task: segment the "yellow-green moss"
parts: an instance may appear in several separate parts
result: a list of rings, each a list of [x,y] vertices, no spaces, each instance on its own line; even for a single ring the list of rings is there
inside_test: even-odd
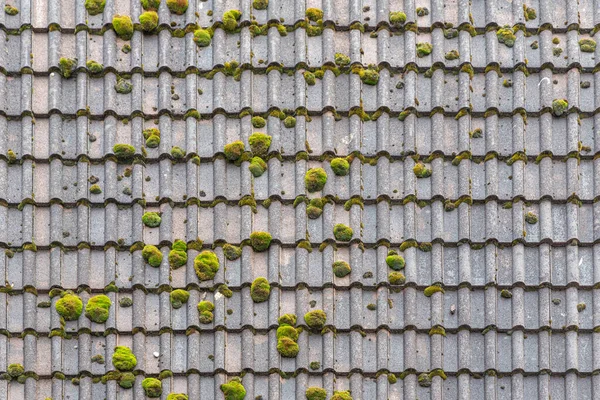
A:
[[[188,0],[166,0],[166,2],[167,6],[170,11],[170,12],[175,14],[180,15],[184,14],[187,10],[189,5]]]
[[[100,364],[104,364],[105,362],[104,356],[102,354],[98,354],[91,357],[91,362]]]
[[[145,245],[142,251],[142,257],[147,263],[153,267],[159,267],[161,264],[163,259],[163,255],[161,251],[156,246],[152,245]]]
[[[66,79],[70,78],[75,71],[77,66],[77,59],[71,58],[61,57],[59,60],[59,68],[61,72],[61,75]]]
[[[284,120],[283,122],[285,127],[289,129],[295,127],[296,125],[296,118],[292,116],[287,116]]]
[[[272,238],[271,234],[267,232],[260,231],[256,231],[251,233],[250,238],[250,243],[255,252],[260,252],[264,251],[269,248]]]
[[[432,296],[435,293],[439,292],[444,293],[444,289],[441,286],[437,285],[431,285],[424,289],[424,295],[428,297]]]
[[[199,303],[197,307],[199,315],[199,319],[200,323],[205,324],[209,324],[213,321],[213,317],[214,305],[212,302],[205,300]]]
[[[458,50],[454,49],[445,54],[445,59],[448,60],[455,60],[459,58],[460,56]]]
[[[497,30],[497,38],[499,42],[504,44],[508,47],[513,47],[516,40],[516,37],[511,27],[504,27]]]
[[[241,17],[242,13],[238,10],[234,9],[226,12],[223,15],[222,21],[224,30],[228,32],[234,32],[238,27],[238,21]]]
[[[252,153],[256,156],[266,156],[270,147],[272,138],[268,135],[263,133],[255,132],[248,138],[248,140]]]
[[[187,262],[187,246],[185,242],[179,239],[174,242],[171,250],[170,250],[168,258],[171,268],[176,269],[186,264]]]
[[[7,154],[8,161],[9,163],[13,163],[16,162],[17,158],[16,154],[12,149],[8,149]]]
[[[144,10],[149,11],[157,11],[160,5],[161,0],[141,0],[141,4]]]
[[[157,148],[160,143],[160,130],[154,127],[150,128],[148,128],[142,131],[143,135],[146,140],[146,146],[150,148]]]
[[[217,291],[225,297],[227,298],[231,298],[233,296],[233,292],[232,291],[226,284],[220,284],[217,289]]]
[[[221,384],[220,388],[224,395],[225,400],[243,400],[246,395],[246,391],[239,378],[236,377],[231,379],[228,383]]]
[[[5,5],[4,8],[4,10],[7,15],[14,16],[18,14],[19,13],[19,9],[11,5]]]
[[[263,10],[267,9],[269,2],[269,0],[253,0],[253,8],[256,10]]]
[[[259,116],[255,116],[251,118],[251,122],[254,128],[262,128],[266,126],[266,121],[263,117]]]
[[[386,264],[392,269],[396,271],[398,271],[404,268],[405,266],[405,261],[403,257],[399,255],[394,253],[390,253],[386,258]]]
[[[364,84],[373,86],[378,84],[379,78],[379,73],[376,69],[370,68],[366,68],[368,69],[360,69],[359,71],[359,75],[361,80]]]
[[[339,157],[331,160],[330,166],[335,175],[340,176],[345,176],[347,175],[349,171],[350,165],[346,158],[339,158]]]
[[[194,268],[197,275],[200,281],[204,281],[213,279],[219,269],[220,265],[219,261],[215,253],[208,250],[206,250],[197,255],[194,261]]]
[[[327,174],[323,168],[311,168],[306,172],[305,179],[305,185],[308,192],[311,193],[321,191],[324,187],[327,181]]]
[[[435,325],[437,326],[432,327],[429,332],[429,336],[438,335],[446,336],[445,328],[444,327],[440,325]]]
[[[146,396],[150,398],[159,398],[162,393],[162,384],[160,380],[153,378],[145,378],[142,382],[142,387],[144,390]]]
[[[212,39],[212,35],[210,30],[206,29],[198,29],[194,31],[193,39],[197,46],[200,47],[208,47],[211,43]]]
[[[146,11],[139,16],[139,20],[142,28],[145,32],[151,32],[155,30],[158,26],[159,18],[157,12],[153,11]]]
[[[235,141],[224,146],[224,153],[227,160],[232,161],[237,161],[241,157],[245,150],[245,144],[241,141]]]
[[[298,330],[292,326],[285,324],[287,325],[282,325],[278,327],[276,335],[277,339],[282,339],[280,338],[286,337],[294,341],[298,341],[299,334]]]
[[[120,94],[130,94],[133,88],[133,84],[124,79],[118,76],[117,81],[117,82],[114,87],[115,91]]]
[[[7,371],[8,376],[12,378],[17,378],[25,373],[25,371],[23,365],[17,363],[13,363],[8,366]]]
[[[352,238],[353,234],[353,230],[349,226],[342,224],[336,224],[333,229],[334,236],[336,240],[341,241],[350,241]]]
[[[323,19],[323,15],[324,15],[322,10],[315,8],[307,8],[305,14],[307,19],[310,21],[317,23],[321,20]]]
[[[114,14],[112,22],[113,28],[117,36],[124,40],[129,40],[132,38],[134,29],[133,28],[133,24],[131,19],[128,15],[124,15]]]
[[[419,162],[414,165],[413,170],[414,173],[417,178],[427,178],[431,176],[432,172],[432,170],[426,166],[426,165],[421,162]]]
[[[297,322],[297,318],[295,314],[291,314],[290,313],[282,315],[281,315],[278,320],[279,325],[286,325],[295,326]]]
[[[267,279],[263,277],[258,277],[252,282],[251,287],[251,296],[252,300],[256,303],[260,303],[268,300],[269,299],[271,287]]]
[[[82,313],[83,309],[83,303],[79,296],[67,291],[63,293],[61,298],[55,303],[55,308],[59,315],[66,321],[73,321],[78,319]]]
[[[352,395],[351,397],[350,391],[334,391],[334,395],[332,396],[330,400],[353,400]]]
[[[113,147],[113,152],[118,159],[122,161],[129,160],[133,157],[135,153],[135,149],[132,145],[126,144],[115,144]]]
[[[428,373],[420,373],[418,377],[418,382],[419,386],[424,387],[430,387],[432,382],[431,378]]]
[[[526,22],[527,21],[533,20],[537,18],[537,14],[535,9],[527,6],[528,5],[523,4],[523,11]]]
[[[339,66],[348,66],[350,63],[351,62],[350,57],[342,53],[335,53],[334,57],[335,63]]]
[[[502,291],[501,289],[500,296],[503,298],[512,298],[512,294],[509,290],[505,289],[503,289]]]
[[[555,116],[560,116],[566,112],[568,108],[569,105],[567,100],[565,99],[555,99],[552,104],[552,109]]]
[[[112,303],[109,297],[105,295],[96,295],[88,300],[85,309],[85,316],[92,321],[98,323],[104,323],[108,320],[109,316],[109,311]]]
[[[170,300],[171,304],[174,309],[178,309],[182,307],[185,302],[186,304],[188,300],[190,295],[188,291],[181,289],[174,289],[170,294]]]
[[[395,271],[397,272],[390,272],[388,276],[388,280],[391,285],[401,285],[405,283],[406,279],[404,275],[400,272]]]
[[[297,343],[293,340],[287,337],[283,337],[278,340],[277,345],[277,349],[280,354],[284,357],[289,358],[293,358],[297,356],[299,352],[299,347]]]
[[[160,226],[161,222],[161,218],[158,212],[146,212],[142,217],[142,222],[148,227],[154,228]]]
[[[304,317],[305,322],[310,328],[318,330],[322,329],[325,325],[327,316],[323,310],[312,310],[305,314]]]
[[[400,11],[394,11],[389,13],[389,20],[392,25],[401,25],[405,23],[407,18],[406,14],[404,12]]]
[[[316,78],[315,74],[309,71],[305,71],[303,74],[305,81],[308,84],[306,85],[312,86],[316,84]]]
[[[167,396],[167,400],[189,400],[187,395],[182,393],[172,393]]]
[[[252,175],[256,178],[257,178],[263,175],[266,171],[268,167],[267,163],[260,157],[253,157],[250,162],[248,168]]]
[[[89,191],[93,194],[99,194],[103,192],[98,184],[93,184],[95,185],[90,186]]]
[[[224,246],[223,244],[223,252],[226,258],[231,261],[235,260],[241,257],[242,251],[240,247],[229,244],[225,244]]]
[[[582,52],[586,52],[591,53],[595,52],[596,48],[596,41],[590,38],[585,38],[580,40],[579,41],[579,45]]]
[[[92,60],[88,60],[86,63],[86,66],[88,70],[91,74],[100,74],[103,70],[103,66],[102,64]]]
[[[421,42],[416,44],[417,56],[420,58],[424,57],[430,54],[431,54],[433,47],[430,43],[425,42]]]
[[[351,269],[350,265],[346,261],[338,260],[339,261],[335,261],[332,265],[333,272],[336,277],[341,278],[345,277],[346,276],[351,273]]]
[[[118,381],[119,386],[125,389],[131,389],[133,386],[135,382],[135,376],[133,373],[129,372],[125,372],[125,373],[120,374]]]
[[[123,346],[116,346],[112,358],[112,363],[115,368],[120,371],[133,371],[137,364],[137,360],[135,356],[132,352],[130,348]]]
[[[184,150],[177,146],[173,146],[171,150],[171,156],[175,159],[183,159],[185,156],[185,152]]]

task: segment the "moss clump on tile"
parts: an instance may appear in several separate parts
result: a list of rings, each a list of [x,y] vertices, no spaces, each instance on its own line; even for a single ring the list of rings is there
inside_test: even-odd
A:
[[[241,257],[242,251],[240,247],[229,244],[225,244],[224,246],[223,244],[223,252],[225,256],[228,260],[232,261],[236,260]]]
[[[182,159],[184,158],[186,153],[185,152],[184,150],[177,146],[173,146],[170,153],[171,153],[171,156],[175,159]]]
[[[250,243],[255,252],[259,252],[266,251],[269,247],[272,240],[272,237],[270,233],[261,231],[256,231],[251,233],[250,238]]]
[[[430,387],[432,383],[432,380],[428,373],[420,373],[418,377],[418,382],[419,386],[424,387]]]
[[[332,396],[330,400],[353,400],[353,398],[351,396],[350,391],[334,391],[334,395]]]
[[[161,396],[162,392],[162,384],[160,380],[153,378],[145,378],[142,382],[142,387],[144,391],[146,396],[150,398],[157,398]]]
[[[390,272],[388,276],[388,280],[391,285],[401,285],[405,283],[406,279],[404,275],[400,272]]]
[[[431,168],[428,168],[424,163],[420,162],[419,162],[414,165],[413,170],[414,173],[417,178],[427,178],[431,176],[432,172]]]
[[[307,19],[310,21],[317,23],[321,20],[323,19],[323,15],[324,15],[322,10],[315,8],[307,8],[305,14]]]
[[[553,48],[553,55],[556,57],[560,56],[562,54],[563,50],[562,48],[556,47],[557,48]]]
[[[259,303],[264,302],[268,300],[270,295],[271,287],[267,279],[263,277],[258,277],[252,282],[251,287],[251,298],[255,303]]]
[[[157,12],[153,11],[146,11],[139,16],[139,20],[143,31],[147,32],[151,32],[155,30],[158,26],[159,18]]]
[[[178,309],[182,307],[185,302],[186,304],[188,300],[190,295],[188,291],[181,289],[175,289],[177,290],[173,290],[170,294],[170,300],[171,304],[174,309]]]
[[[171,250],[170,250],[168,258],[171,268],[176,269],[186,264],[187,262],[187,246],[185,242],[181,240],[176,240],[173,245]]]
[[[16,162],[17,158],[16,154],[12,149],[8,149],[7,154],[7,158],[9,163],[13,163]]]
[[[470,132],[470,137],[474,139],[477,138],[481,138],[483,135],[482,129],[480,128],[476,128],[476,129]]]
[[[126,144],[115,144],[113,147],[113,152],[117,158],[118,159],[122,161],[126,161],[132,159],[135,153],[135,149],[132,145]]]
[[[586,309],[586,304],[584,303],[578,303],[576,307],[577,307],[577,311],[581,313],[582,312]]]
[[[280,338],[286,337],[294,341],[298,341],[299,333],[297,329],[290,325],[285,324],[278,327],[276,335],[277,339],[282,339]]]
[[[75,71],[77,66],[77,59],[73,58],[61,57],[59,60],[59,68],[61,72],[61,75],[66,79],[70,78]]]
[[[120,375],[118,382],[119,386],[125,389],[131,389],[133,386],[135,382],[135,376],[133,373],[129,372],[125,372]]]
[[[194,260],[194,268],[197,275],[200,281],[204,281],[213,279],[219,269],[220,265],[219,261],[215,253],[209,250],[205,250],[200,253]]]
[[[234,32],[238,27],[238,21],[241,17],[242,13],[236,9],[226,11],[223,15],[222,21],[224,30],[228,32]]]
[[[241,382],[240,378],[235,377],[231,379],[228,383],[221,384],[220,388],[224,395],[225,400],[243,400],[246,395],[246,391],[244,387]]]
[[[558,117],[559,116],[563,115],[567,110],[569,105],[567,100],[565,99],[555,99],[552,103],[552,108],[554,115]]]
[[[113,28],[118,37],[124,40],[129,40],[132,38],[134,30],[132,21],[130,17],[125,15],[114,14],[112,22]]]
[[[455,60],[459,58],[460,56],[459,52],[455,49],[453,49],[445,54],[445,59],[448,60]]]
[[[167,6],[171,13],[178,14],[176,15],[181,15],[185,13],[187,11],[189,4],[188,0],[166,0],[166,2]]]
[[[316,199],[311,199],[308,205],[307,206],[306,210],[308,218],[312,219],[316,219],[320,217],[322,214],[324,205],[326,201],[326,199],[318,198],[314,198]]]
[[[158,212],[146,212],[142,217],[142,221],[147,227],[154,228],[160,226],[161,222],[161,218]]]
[[[434,293],[438,293],[439,292],[444,293],[444,289],[441,286],[437,285],[431,285],[424,289],[424,295],[427,297],[431,297]]]
[[[312,86],[316,84],[316,78],[315,74],[309,71],[305,71],[303,74],[305,81],[308,84],[306,85]]]
[[[137,364],[137,360],[135,356],[132,352],[130,348],[123,346],[116,346],[112,358],[112,363],[115,368],[120,371],[133,371]]]
[[[283,337],[278,340],[277,345],[277,349],[280,354],[284,357],[289,358],[293,358],[297,356],[299,352],[299,347],[297,343],[293,340],[287,337]]]
[[[88,70],[91,74],[100,74],[103,70],[103,66],[102,64],[92,60],[88,60],[86,63],[86,66]]]
[[[401,25],[405,23],[407,18],[406,14],[404,12],[400,11],[394,11],[389,13],[389,20],[392,25]]]
[[[527,223],[530,224],[535,224],[538,222],[538,218],[536,214],[530,211],[526,213],[524,218]]]
[[[527,6],[528,5],[523,4],[523,11],[526,22],[527,21],[533,20],[537,18],[537,14],[535,9]]]
[[[17,378],[25,373],[25,371],[23,365],[16,363],[14,363],[9,365],[7,369],[7,373],[10,378]]]
[[[245,144],[241,141],[235,141],[224,146],[224,153],[227,160],[232,161],[236,161],[241,158],[245,150]]]
[[[336,224],[333,229],[334,236],[336,240],[341,241],[349,241],[352,239],[353,233],[353,229],[348,226],[344,224]]]
[[[66,321],[73,321],[78,319],[82,313],[83,309],[83,303],[79,296],[76,295],[68,291],[63,293],[61,298],[55,303],[55,308],[59,315]]]
[[[189,400],[187,395],[186,394],[172,393],[167,396],[167,400]]]
[[[150,148],[155,148],[159,146],[160,142],[160,131],[158,128],[152,127],[153,128],[148,128],[143,130],[143,135],[146,141],[146,146]]]
[[[208,47],[211,43],[212,39],[212,35],[210,30],[206,29],[198,29],[194,31],[193,39],[197,46],[200,47]]]
[[[268,135],[263,133],[256,132],[251,135],[248,140],[252,153],[256,156],[266,156],[270,147],[272,138]]]
[[[269,0],[253,0],[253,8],[256,10],[263,10],[267,9],[269,2]]]
[[[405,266],[405,261],[403,257],[399,255],[395,252],[390,251],[387,256],[386,259],[386,263],[388,267],[396,271],[398,271],[404,268]]]
[[[348,175],[350,165],[346,158],[342,158],[338,157],[331,160],[330,165],[330,166],[332,170],[336,176],[344,176]]]
[[[359,71],[359,75],[361,80],[364,84],[373,86],[378,84],[379,78],[379,73],[376,69],[372,68],[369,68],[365,69],[360,69]]]
[[[512,298],[512,293],[508,290],[507,289],[503,289],[502,291],[501,289],[500,296],[503,298],[508,298],[506,299]]]
[[[91,357],[91,362],[100,364],[104,364],[105,362],[104,356],[100,354],[98,354]]]
[[[199,315],[199,319],[200,323],[205,324],[209,324],[213,321],[213,317],[214,305],[212,302],[206,300],[199,302],[199,303],[197,307]]]
[[[18,14],[19,12],[18,8],[15,7],[11,5],[5,5],[4,8],[4,10],[7,15],[14,16]]]
[[[350,63],[351,62],[350,57],[342,53],[335,53],[334,57],[335,63],[339,66],[343,67],[344,66],[348,66]]]
[[[595,52],[596,48],[596,41],[590,38],[586,38],[579,40],[579,44],[581,52],[586,52],[591,53]]]
[[[142,251],[142,257],[147,263],[153,267],[160,267],[163,259],[163,253],[156,246],[152,245],[145,245]]]
[[[323,168],[311,168],[306,172],[305,179],[305,185],[308,192],[312,193],[320,191],[324,188],[327,180],[327,174]]]
[[[289,129],[292,128],[294,128],[296,125],[296,118],[292,116],[289,116],[285,118],[283,122],[285,127]]]
[[[266,126],[266,121],[263,117],[259,116],[255,116],[251,118],[251,122],[254,128],[262,128]]]
[[[141,0],[141,4],[144,10],[149,11],[157,11],[160,5],[161,0]]]
[[[291,314],[289,313],[283,315],[279,317],[278,322],[280,326],[285,325],[295,326],[297,322],[297,318],[295,314]]]
[[[114,87],[115,91],[120,94],[130,94],[133,88],[133,84],[124,79],[118,76],[117,81],[117,82]]]
[[[104,323],[108,320],[109,316],[109,311],[112,303],[109,297],[105,295],[96,295],[88,300],[85,309],[85,316],[92,321],[96,323]]]
[[[119,300],[119,305],[124,308],[127,308],[132,306],[133,305],[133,301],[132,300],[130,297],[124,297]]]
[[[266,171],[268,167],[267,163],[261,158],[259,157],[253,157],[250,162],[250,163],[248,167],[249,170],[255,178],[257,178],[263,175]]]
[[[346,261],[338,260],[339,261],[335,261],[332,265],[333,272],[336,277],[341,278],[345,277],[351,273],[351,269],[350,265]]]
[[[516,39],[516,37],[514,33],[512,28],[508,27],[504,27],[497,30],[497,38],[499,42],[504,44],[508,47],[513,47],[515,43]]]
[[[322,367],[321,366],[320,362],[316,361],[314,361],[310,363],[309,366],[311,370],[318,370]]]
[[[320,330],[325,326],[326,320],[326,313],[322,310],[312,310],[305,314],[304,317],[305,323],[312,329]]]
[[[416,44],[417,56],[420,58],[422,58],[430,54],[431,54],[433,47],[430,43],[425,42],[421,42]]]
[[[91,185],[89,190],[91,194],[99,194],[103,192],[98,184]]]

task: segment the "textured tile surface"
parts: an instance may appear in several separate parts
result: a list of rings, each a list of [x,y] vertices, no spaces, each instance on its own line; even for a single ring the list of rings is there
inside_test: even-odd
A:
[[[270,0],[267,10],[253,10],[251,0],[192,0],[183,16],[170,13],[164,0],[158,10],[160,26],[153,34],[136,29],[130,42],[117,37],[112,27],[113,14],[129,14],[136,23],[143,10],[138,0],[107,0],[103,14],[89,16],[82,0],[0,0],[20,10],[14,17],[0,10],[0,275],[0,374],[15,362],[24,365],[26,380],[0,380],[0,399],[145,399],[141,380],[161,374],[164,400],[169,392],[190,394],[190,399],[223,399],[220,385],[239,375],[250,399],[304,399],[307,386],[325,387],[330,397],[337,390],[350,390],[354,399],[600,399],[600,104],[599,51],[581,52],[580,39],[600,40],[600,2],[592,0]],[[60,321],[53,289],[77,291],[84,303],[103,292],[113,301],[105,324],[88,320]],[[264,176],[252,177],[247,161],[227,162],[223,146],[241,139],[249,150],[249,135],[258,131],[273,136]],[[130,390],[99,379],[114,368],[110,360],[116,345],[129,346],[137,357],[136,382]],[[295,312],[302,328],[297,358],[282,358],[277,349],[278,317]],[[198,281],[193,262],[201,250],[214,250],[222,265],[213,280]],[[188,249],[188,264],[173,270],[166,259],[175,239],[203,245]],[[388,250],[396,250],[406,260],[404,285],[389,285]],[[304,175],[314,167],[323,167],[329,176],[322,191],[307,194]],[[268,302],[253,303],[249,285],[259,276],[272,283]],[[328,313],[325,331],[307,330],[302,315],[315,308]],[[269,231],[274,239],[267,252],[254,252],[248,241],[253,231]],[[323,9],[322,31],[313,36],[305,26],[308,7]],[[143,244],[155,244],[165,256],[156,269],[141,257]],[[201,325],[196,304],[204,299],[215,303],[214,321]],[[310,219],[303,198],[327,198],[321,217]],[[223,14],[233,8],[243,12],[235,33],[223,30]],[[188,289],[191,298],[181,309],[172,308],[168,293],[173,289]],[[193,41],[196,25],[215,31],[210,45],[201,49]],[[135,158],[121,163],[112,150],[118,142],[134,145]],[[351,242],[335,242],[333,226],[344,222],[355,231]],[[333,157],[349,157],[349,175],[336,177],[329,163]],[[160,146],[146,148],[143,129],[160,128]],[[360,69],[377,67],[380,80],[373,86],[361,82]],[[58,65],[62,57],[77,59],[72,77],[64,78]],[[498,30],[507,25],[516,35],[513,47],[498,42]],[[149,211],[161,212],[161,227],[143,226],[142,215]],[[240,259],[228,261],[222,248],[225,243],[243,246]],[[352,272],[336,278],[330,265],[337,260],[349,262]],[[404,11],[408,19],[402,27],[389,25],[389,12]],[[417,178],[412,169],[419,160],[432,169],[431,177]],[[113,89],[120,77],[133,84],[131,93],[121,95]],[[85,65],[90,59],[104,64],[103,73],[93,74]],[[567,112],[557,117],[552,102],[567,99]],[[348,55],[351,66],[335,67],[335,53]],[[430,55],[418,57],[417,43],[432,43]],[[251,116],[265,117],[265,128],[253,128]],[[308,86],[303,72],[317,72],[316,84]],[[434,283],[445,289],[428,297],[423,292]],[[234,294],[226,298],[216,289],[225,282]],[[418,376],[433,371],[431,385],[423,385]],[[297,125],[287,128],[282,117],[294,114]],[[186,154],[177,160],[170,153],[175,145]],[[106,357],[105,365],[90,361],[98,353]],[[132,308],[118,305],[123,298],[132,298]],[[524,18],[527,7],[535,10],[536,18]],[[529,212],[539,219],[534,225],[525,220]],[[455,60],[445,58],[452,49],[459,53]],[[102,193],[89,192],[96,181]]]

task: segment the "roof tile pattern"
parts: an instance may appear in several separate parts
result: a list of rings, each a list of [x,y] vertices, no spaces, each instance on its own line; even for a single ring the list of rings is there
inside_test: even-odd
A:
[[[324,387],[328,392],[350,390],[354,399],[593,399],[600,394],[600,175],[599,48],[584,53],[580,39],[600,40],[600,3],[593,0],[456,0],[270,0],[266,10],[253,10],[251,0],[191,1],[184,15],[172,14],[163,0],[158,10],[159,29],[147,34],[137,27],[130,41],[119,39],[112,28],[113,14],[129,15],[136,25],[143,10],[139,1],[107,0],[103,13],[88,16],[83,0],[6,0],[19,11],[16,15],[0,12],[0,273],[5,282],[0,291],[0,374],[16,363],[24,365],[23,379],[0,380],[0,399],[144,399],[143,378],[161,378],[163,393],[188,393],[191,399],[224,398],[219,385],[239,376],[249,399],[303,399],[308,386]],[[85,306],[91,297],[104,292],[112,301],[107,321],[101,325],[85,317],[63,322],[55,309],[57,289],[77,291]],[[224,145],[241,139],[248,151],[252,132],[266,132],[272,137],[263,176],[255,177],[248,169],[248,152],[236,163],[225,160]],[[130,347],[137,359],[133,389],[100,379],[114,369],[111,360],[116,345]],[[298,356],[284,359],[277,350],[278,318],[286,312],[298,315]],[[200,281],[194,269],[194,258],[203,250],[215,251],[221,266],[212,280]],[[404,284],[391,285],[386,257],[391,249],[405,257]],[[319,166],[329,175],[323,190],[308,194],[304,174]],[[256,277],[266,277],[272,286],[268,302],[254,303],[249,288]],[[177,238],[188,243],[186,266],[172,269],[167,256]],[[328,314],[324,331],[309,330],[303,314],[320,308]],[[266,252],[253,251],[248,238],[255,231],[268,231],[274,239]],[[156,269],[141,256],[145,243],[157,246],[164,258]],[[234,8],[243,13],[234,32],[224,31],[223,14]],[[197,304],[205,299],[214,303],[213,321],[201,324]],[[193,40],[196,27],[211,28],[211,45],[199,48]],[[175,289],[187,289],[191,295],[181,308],[173,308],[168,294]],[[336,176],[329,163],[335,157],[347,157],[350,167],[347,176]],[[353,228],[350,242],[336,241],[332,230],[339,222]],[[115,156],[114,144],[132,144],[135,155],[126,161]],[[160,129],[158,147],[145,146],[144,129]],[[514,45],[499,43],[498,30],[506,25],[513,29]],[[360,73],[370,67],[380,73],[375,86],[362,82]],[[321,216],[312,219],[306,203],[324,197]],[[350,274],[336,277],[331,265],[340,259],[350,264]],[[241,245],[241,258],[230,260],[224,255],[224,244]],[[144,212],[160,212],[160,227],[143,225]],[[323,10],[322,22],[304,20],[309,6]],[[392,11],[403,11],[408,19],[399,27],[388,22]],[[60,70],[61,57],[76,60],[70,78]],[[432,175],[418,179],[413,169],[421,161]],[[132,84],[130,93],[118,93],[114,86],[122,79]],[[432,54],[419,56],[418,43],[432,43]],[[351,65],[336,65],[336,52],[349,56]],[[568,101],[561,116],[552,105],[559,98]],[[264,117],[267,126],[253,128],[252,116]],[[87,66],[90,59],[103,65],[99,74]],[[233,293],[229,298],[217,289],[225,282]],[[304,72],[315,73],[314,85],[308,84]],[[536,10],[535,18],[526,18],[523,8]],[[296,117],[295,127],[283,122],[290,114]],[[104,365],[91,359],[102,354]],[[430,286],[444,287],[431,295]],[[181,147],[183,158],[171,151]]]

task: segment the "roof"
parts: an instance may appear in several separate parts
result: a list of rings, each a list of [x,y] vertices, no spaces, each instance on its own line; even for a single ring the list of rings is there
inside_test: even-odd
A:
[[[581,39],[600,39],[600,3],[592,0],[381,1],[369,0],[308,1],[270,0],[266,10],[253,10],[250,1],[191,1],[184,15],[175,15],[161,2],[158,29],[144,34],[136,23],[143,10],[138,1],[108,1],[102,14],[88,15],[83,1],[9,0],[19,14],[0,13],[0,183],[0,273],[6,282],[0,295],[0,374],[12,364],[23,364],[23,379],[0,380],[0,399],[143,399],[143,377],[161,377],[163,393],[187,393],[192,398],[222,398],[221,385],[239,376],[249,399],[302,399],[308,386],[324,387],[327,392],[350,390],[354,399],[526,399],[592,399],[599,394],[600,317],[597,285],[600,280],[600,184],[597,49],[582,51]],[[63,290],[76,291],[85,307],[91,297],[105,293],[112,302],[106,322],[97,323],[82,315],[74,321],[63,321],[55,308]],[[137,359],[133,389],[120,388],[117,380],[100,381],[114,368],[111,359],[116,345],[130,347]],[[298,356],[288,359],[277,352],[279,317],[287,312],[298,315]],[[249,169],[252,132],[265,132],[272,137],[265,174],[256,178]],[[197,254],[213,250],[221,265],[213,279],[201,281],[193,268]],[[137,26],[130,41],[118,37],[112,27],[113,14],[130,15]],[[308,170],[319,166],[328,174],[324,189],[309,193],[304,179]],[[405,283],[390,284],[389,251],[403,255]],[[176,239],[187,242],[187,265],[172,269],[168,256]],[[255,303],[250,288],[256,277],[266,277],[272,287],[268,301]],[[267,251],[255,251],[249,239],[255,231],[269,231],[273,239]],[[302,316],[313,309],[326,311],[325,329],[310,329]],[[156,245],[164,256],[158,268],[150,266],[141,253],[145,245]],[[237,162],[228,161],[223,147],[241,139],[247,150]],[[194,41],[195,24],[213,30],[209,46],[199,48]],[[197,304],[204,299],[214,303],[213,322],[201,324]],[[333,157],[346,157],[350,166],[347,176],[336,176],[330,163]],[[185,288],[191,296],[181,308],[172,307],[170,291]],[[336,240],[332,231],[339,222],[354,229],[351,241]],[[224,30],[223,15],[234,8],[242,12],[232,32]],[[322,199],[322,215],[310,219],[306,199]],[[350,263],[351,274],[338,278],[331,265],[340,259]],[[159,147],[147,146],[144,129],[160,129]],[[144,212],[160,212],[160,227],[144,226]],[[241,257],[230,261],[223,252],[226,243],[241,247]],[[135,156],[117,157],[114,144],[132,144]],[[308,6],[323,10],[323,20],[305,21]],[[390,26],[390,12],[404,11],[406,23]],[[417,54],[418,43],[432,43],[432,54]],[[348,55],[351,65],[336,65],[336,53]],[[252,116],[264,116],[267,126],[253,128]],[[379,72],[375,86],[364,82],[373,69]],[[229,298],[217,290],[224,282],[233,293]],[[424,178],[416,176],[414,165],[424,163]],[[115,91],[119,76],[124,82],[126,94]],[[282,118],[295,115],[295,126],[287,125]],[[176,146],[186,154],[180,159],[171,151]],[[104,66],[93,73],[90,59]],[[105,364],[91,360],[102,354]]]

